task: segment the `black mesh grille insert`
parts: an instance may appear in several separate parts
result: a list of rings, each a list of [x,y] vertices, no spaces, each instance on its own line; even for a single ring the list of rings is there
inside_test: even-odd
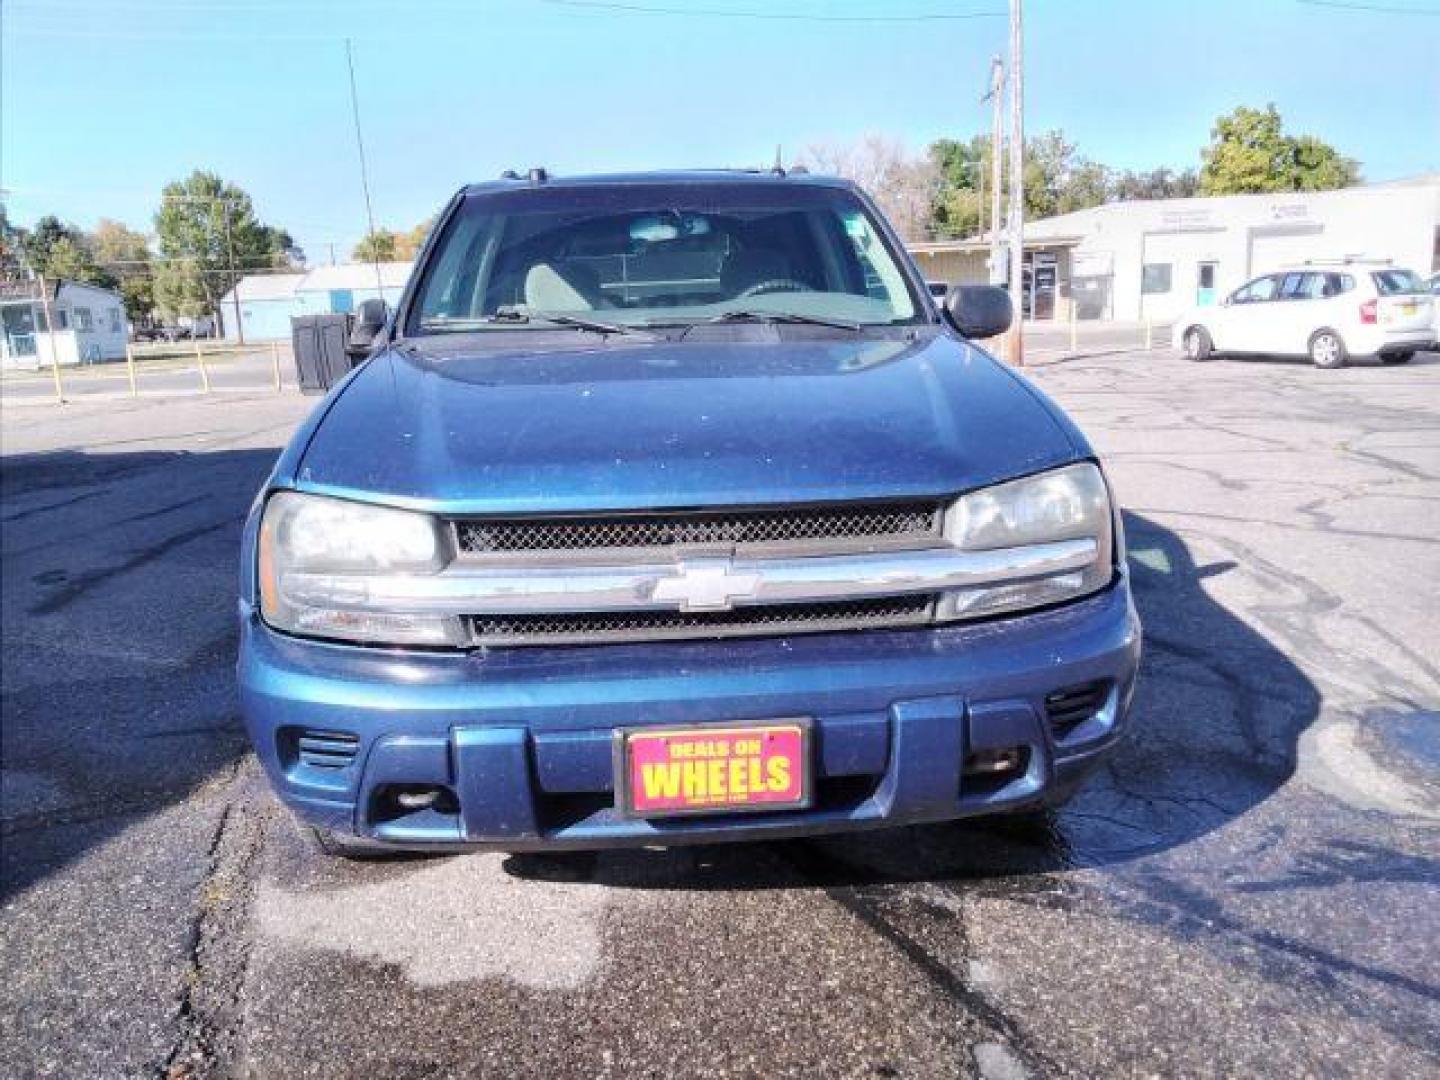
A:
[[[472,616],[471,623],[476,642],[482,645],[551,645],[646,640],[745,636],[819,632],[863,628],[914,626],[928,623],[935,598],[929,594],[848,601],[747,607],[724,612],[680,612],[648,611]]]
[[[557,518],[468,519],[456,523],[459,548],[464,553],[483,554],[659,548],[703,544],[744,546],[886,539],[924,541],[940,534],[940,506],[936,502],[681,513],[629,514]]]

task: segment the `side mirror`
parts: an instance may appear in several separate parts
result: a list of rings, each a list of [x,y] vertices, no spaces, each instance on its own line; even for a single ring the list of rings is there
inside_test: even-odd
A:
[[[361,303],[352,325],[346,347],[347,353],[352,357],[363,357],[368,354],[379,334],[383,331],[388,318],[388,308],[384,300],[378,299],[368,299]]]
[[[947,320],[960,334],[969,339],[981,339],[995,337],[1007,331],[1013,322],[1013,303],[1007,290],[996,286],[959,285],[950,289],[944,301],[944,313]]]

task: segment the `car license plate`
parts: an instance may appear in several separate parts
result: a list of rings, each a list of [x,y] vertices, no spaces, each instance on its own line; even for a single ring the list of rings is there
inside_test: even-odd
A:
[[[702,813],[779,810],[810,805],[810,722],[802,718],[758,724],[666,729],[632,729],[616,732],[617,805],[622,812],[638,818]]]
[[[1414,315],[1418,310],[1419,304],[1412,302],[1403,302],[1398,305],[1402,315],[1409,316]]]

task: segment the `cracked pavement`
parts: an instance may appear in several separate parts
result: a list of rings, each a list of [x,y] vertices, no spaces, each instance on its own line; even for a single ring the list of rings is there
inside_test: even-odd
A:
[[[1032,378],[1070,411],[1102,452],[1127,515],[1131,564],[1148,642],[1133,736],[1073,803],[1055,814],[806,841],[655,851],[346,862],[320,857],[271,797],[239,729],[232,675],[234,559],[242,516],[276,451],[314,401],[276,394],[8,407],[3,414],[3,905],[0,909],[0,1074],[20,1076],[810,1076],[929,1077],[1302,1075],[1411,1077],[1440,1074],[1440,465],[1440,357],[1324,373],[1302,364],[1220,361],[1195,366],[1158,350],[1044,363]]]

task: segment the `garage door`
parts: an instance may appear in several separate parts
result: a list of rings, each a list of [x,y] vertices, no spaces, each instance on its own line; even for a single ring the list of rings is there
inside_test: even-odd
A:
[[[1256,229],[1251,231],[1250,239],[1249,278],[1311,259],[1325,258],[1323,227],[1317,224],[1299,226],[1291,226],[1281,229]]]

